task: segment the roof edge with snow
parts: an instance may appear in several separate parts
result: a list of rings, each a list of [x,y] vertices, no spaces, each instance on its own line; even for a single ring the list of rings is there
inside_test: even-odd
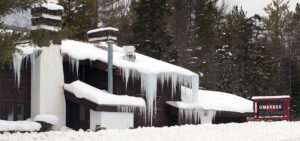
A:
[[[64,87],[65,90],[75,95],[77,99],[78,98],[83,98],[94,103],[98,105],[111,106],[120,106],[139,107],[143,107],[143,109],[146,105],[145,101],[143,98],[130,96],[126,95],[119,95],[111,94],[105,91],[106,90],[101,90],[82,82],[78,80],[70,84],[65,84]]]

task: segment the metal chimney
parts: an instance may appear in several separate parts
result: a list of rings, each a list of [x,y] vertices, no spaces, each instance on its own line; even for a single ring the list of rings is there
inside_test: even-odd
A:
[[[108,45],[108,82],[108,92],[112,94],[113,94],[113,43],[117,41],[117,37],[116,36],[119,30],[115,28],[109,27],[105,27],[107,28],[100,28],[92,30],[87,32],[89,39],[90,42],[94,42],[97,43],[102,42],[106,42]]]
[[[32,23],[32,27],[31,30],[38,30],[40,29],[52,31],[56,32],[61,30],[62,22],[62,18],[61,18],[64,9],[63,6],[57,4],[57,0],[48,0],[48,2],[43,3],[34,5],[31,10],[32,20],[31,18]]]

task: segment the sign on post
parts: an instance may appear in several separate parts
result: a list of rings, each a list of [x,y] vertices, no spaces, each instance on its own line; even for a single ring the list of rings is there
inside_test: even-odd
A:
[[[269,120],[278,119],[289,120],[289,104],[290,96],[254,96],[256,97],[252,97],[253,102],[254,120]]]

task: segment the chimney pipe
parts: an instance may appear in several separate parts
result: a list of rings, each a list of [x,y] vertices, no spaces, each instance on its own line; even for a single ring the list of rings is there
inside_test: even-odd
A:
[[[112,69],[113,65],[113,43],[115,43],[111,40],[109,41],[107,41],[108,47],[108,92],[112,94],[113,92],[113,67]]]
[[[117,40],[117,36],[116,36],[119,30],[115,28],[109,27],[105,27],[107,28],[100,28],[88,31],[87,33],[89,38],[89,41],[92,42],[98,43],[101,42],[106,42],[108,46],[108,62],[107,60],[108,68],[108,92],[112,94],[113,94],[113,45]]]

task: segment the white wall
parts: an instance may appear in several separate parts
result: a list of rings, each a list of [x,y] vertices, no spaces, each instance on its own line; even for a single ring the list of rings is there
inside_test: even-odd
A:
[[[96,125],[99,125],[108,129],[127,129],[131,127],[134,127],[134,117],[133,113],[112,112],[99,112],[91,110],[90,111],[90,129],[93,131],[95,131]]]
[[[37,69],[36,76],[34,81],[32,81],[33,85],[32,93],[31,116],[33,117],[39,114],[52,114],[57,116],[60,120],[58,124],[55,128],[57,129],[65,125],[66,115],[66,108],[63,88],[64,82],[63,68],[62,59],[60,52],[60,46],[56,45],[52,45],[49,47],[44,47],[42,52],[37,62]]]

